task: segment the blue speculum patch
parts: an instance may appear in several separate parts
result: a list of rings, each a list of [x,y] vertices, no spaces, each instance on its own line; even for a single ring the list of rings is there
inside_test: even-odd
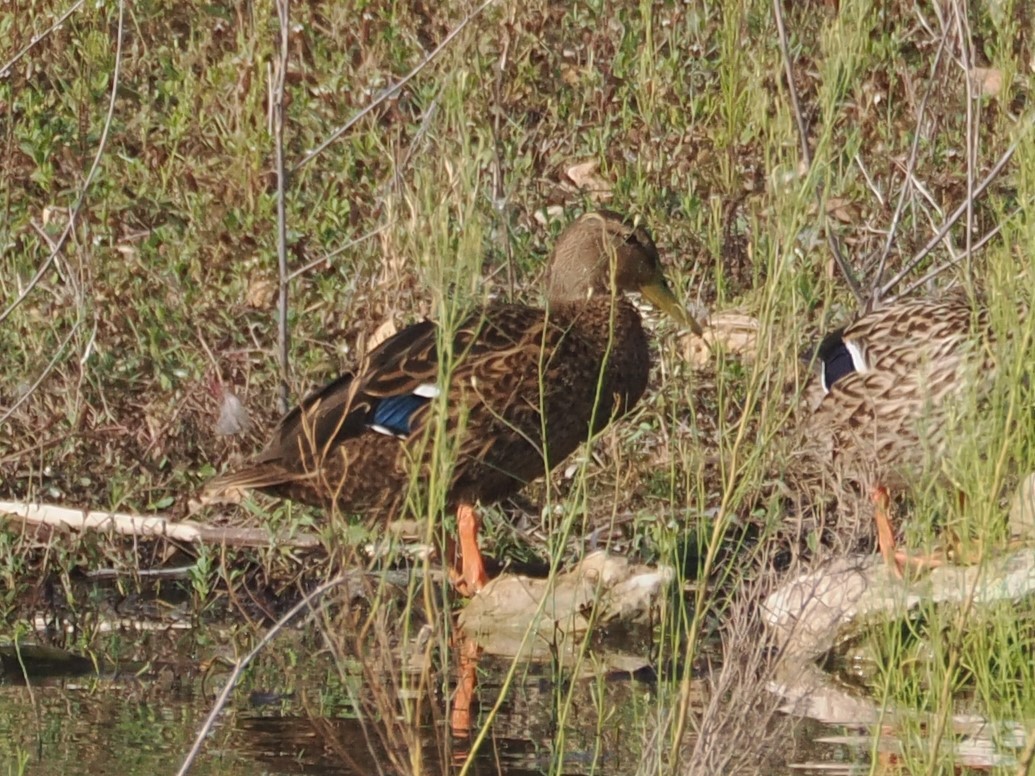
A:
[[[383,398],[373,410],[369,425],[377,430],[400,436],[408,436],[411,431],[411,422],[414,415],[420,408],[427,404],[430,398],[410,393]]]

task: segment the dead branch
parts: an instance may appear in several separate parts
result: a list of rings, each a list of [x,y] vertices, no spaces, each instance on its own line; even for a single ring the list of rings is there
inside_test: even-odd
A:
[[[119,9],[115,58],[111,79],[111,85],[108,109],[96,153],[77,200],[70,211],[67,225],[55,242],[50,254],[17,297],[0,313],[1,324],[32,292],[52,266],[75,228],[77,219],[85,203],[87,195],[99,169],[109,137],[114,115],[122,65],[125,3],[120,1]]]
[[[278,288],[277,324],[278,338],[278,358],[280,370],[280,384],[278,390],[278,407],[281,414],[286,414],[290,407],[288,400],[289,388],[289,353],[288,302],[289,278],[287,258],[286,193],[288,184],[284,157],[285,83],[289,52],[289,0],[277,0],[276,4],[279,23],[280,43],[278,59],[273,63],[270,106],[272,127],[274,138],[277,183],[276,202],[277,226]]]
[[[23,502],[0,501],[0,519],[19,520],[28,525],[46,526],[81,531],[99,531],[145,538],[165,538],[187,543],[248,548],[273,546],[303,549],[321,547],[320,537],[311,533],[299,533],[288,535],[276,535],[263,528],[220,527],[207,525],[188,520],[177,521],[160,515],[139,515],[124,513],[84,510],[46,504],[31,504]]]
[[[792,62],[784,22],[781,0],[774,0],[773,5],[775,21],[777,26],[779,44],[785,67],[785,73],[792,112],[798,129],[801,146],[802,159],[807,169],[812,167],[812,155],[809,147],[807,130],[794,83]],[[862,304],[866,301],[862,290],[841,250],[836,237],[828,225],[825,230],[830,251],[842,275],[858,304]],[[825,210],[823,205],[821,188],[816,188],[816,197],[820,219],[824,218]]]

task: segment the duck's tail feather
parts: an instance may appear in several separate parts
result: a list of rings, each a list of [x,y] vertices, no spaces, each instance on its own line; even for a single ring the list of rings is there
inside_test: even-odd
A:
[[[201,503],[238,503],[246,490],[262,490],[284,485],[305,478],[310,475],[290,471],[277,462],[258,462],[217,476],[206,483],[200,495]]]

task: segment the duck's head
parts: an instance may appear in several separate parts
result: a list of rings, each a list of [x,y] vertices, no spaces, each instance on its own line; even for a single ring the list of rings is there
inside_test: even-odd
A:
[[[658,250],[649,233],[642,225],[633,225],[613,211],[599,210],[584,214],[564,229],[557,241],[549,263],[546,292],[550,306],[577,303],[598,295],[610,295],[615,293],[638,292],[660,310],[700,335],[701,327],[673,294],[664,276]]]

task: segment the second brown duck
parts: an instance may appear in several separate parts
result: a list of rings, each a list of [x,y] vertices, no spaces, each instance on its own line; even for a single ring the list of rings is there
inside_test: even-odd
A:
[[[995,339],[983,301],[958,290],[937,299],[896,302],[863,315],[849,325],[826,336],[817,351],[821,397],[805,424],[803,449],[841,499],[851,502],[861,497],[873,501],[880,550],[888,562],[900,568],[905,556],[897,552],[889,515],[889,489],[905,490],[938,471],[949,446],[958,442],[953,433],[968,390],[991,380],[996,364],[991,352]]]

